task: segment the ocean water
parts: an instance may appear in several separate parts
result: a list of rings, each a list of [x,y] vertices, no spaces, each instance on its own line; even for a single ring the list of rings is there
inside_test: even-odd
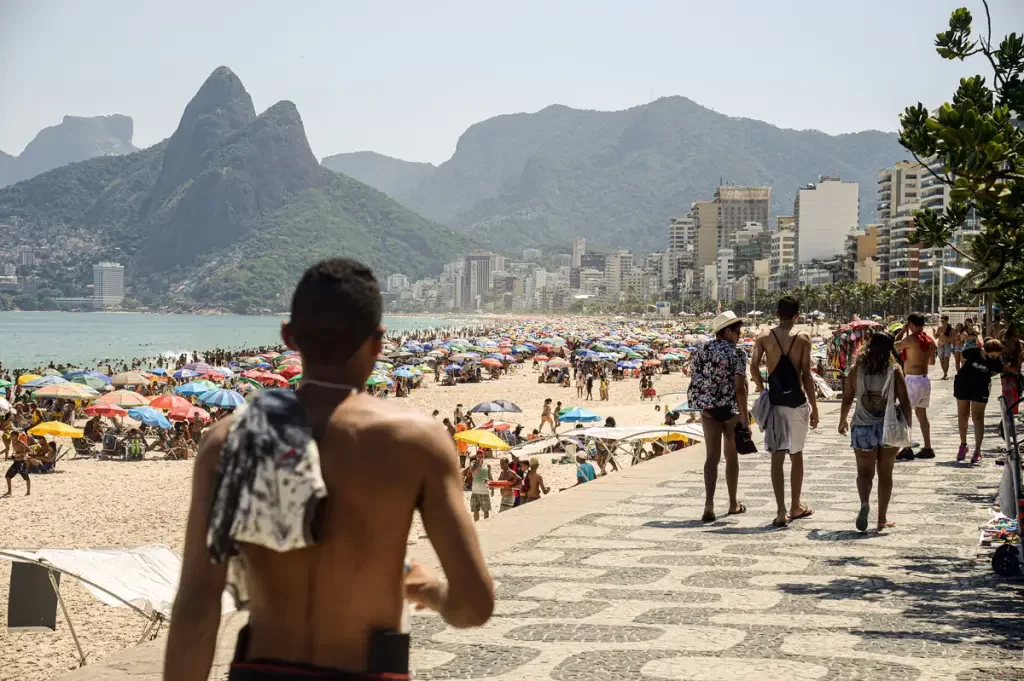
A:
[[[106,359],[180,355],[186,351],[220,348],[239,348],[273,344],[279,341],[280,324],[287,318],[279,316],[123,314],[55,312],[0,312],[0,360],[5,368],[29,368],[47,364],[51,361],[91,366]],[[436,317],[384,317],[384,325],[392,332],[459,325],[455,319]]]

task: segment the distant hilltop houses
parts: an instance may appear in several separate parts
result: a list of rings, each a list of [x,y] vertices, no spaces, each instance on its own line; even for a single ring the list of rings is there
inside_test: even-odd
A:
[[[585,238],[572,239],[570,253],[538,247],[525,248],[516,260],[490,251],[475,251],[444,265],[440,277],[411,282],[402,273],[388,276],[385,289],[390,310],[443,309],[454,311],[548,310],[565,311],[623,307],[663,315],[666,299],[686,307],[685,301],[753,301],[756,291],[778,292],[800,286],[819,286],[844,282],[875,284],[903,280],[928,286],[944,272],[944,285],[954,284],[958,276],[950,270],[965,265],[955,249],[927,249],[906,239],[914,229],[914,214],[924,206],[942,212],[949,200],[949,188],[927,171],[938,163],[933,159],[922,164],[902,160],[878,171],[874,223],[862,225],[858,183],[824,175],[796,190],[792,214],[771,216],[771,187],[718,186],[711,199],[694,202],[687,213],[667,220],[667,249],[639,256],[628,249],[590,250]],[[978,220],[970,213],[954,245],[979,232]]]

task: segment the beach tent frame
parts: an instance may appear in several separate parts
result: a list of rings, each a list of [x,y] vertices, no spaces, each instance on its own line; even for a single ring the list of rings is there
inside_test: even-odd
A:
[[[49,580],[78,652],[79,662],[79,667],[85,666],[87,657],[83,649],[63,599],[55,574],[60,573],[76,579],[92,588],[103,592],[137,613],[148,621],[136,645],[140,645],[147,640],[156,637],[163,622],[169,619],[161,612],[155,609],[149,613],[110,590],[80,575],[53,565],[43,558],[32,558],[29,551],[12,552],[0,550],[0,557],[13,561],[35,564],[47,570]]]

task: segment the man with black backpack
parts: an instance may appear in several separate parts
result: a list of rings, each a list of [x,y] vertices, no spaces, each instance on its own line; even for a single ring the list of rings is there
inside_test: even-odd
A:
[[[779,325],[759,335],[755,342],[750,367],[751,376],[759,391],[764,392],[764,383],[760,372],[761,358],[765,357],[768,370],[768,398],[771,414],[769,428],[765,430],[765,446],[771,453],[771,480],[777,503],[777,514],[772,524],[778,527],[786,526],[790,520],[809,517],[813,514],[813,509],[801,503],[804,468],[802,455],[808,427],[817,428],[818,418],[815,389],[810,369],[811,341],[807,334],[798,331],[793,327],[799,315],[799,301],[786,295],[778,301],[777,310]],[[785,501],[784,461],[788,452],[791,462],[792,502],[788,510]]]

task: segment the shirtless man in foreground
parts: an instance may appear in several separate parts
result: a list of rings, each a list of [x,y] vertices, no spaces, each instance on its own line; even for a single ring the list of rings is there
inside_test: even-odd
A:
[[[771,480],[777,503],[777,513],[773,526],[785,526],[789,520],[810,517],[813,513],[813,509],[801,503],[804,468],[802,455],[808,429],[817,427],[819,418],[816,400],[816,392],[810,368],[811,340],[807,334],[796,330],[794,325],[799,315],[799,301],[786,295],[778,301],[777,312],[779,323],[775,328],[763,332],[756,338],[750,364],[750,375],[760,393],[765,387],[760,371],[761,358],[766,357],[769,379],[769,397],[773,409],[788,421],[790,436],[790,448],[771,451]],[[786,514],[784,464],[787,452],[790,458],[792,502]]]
[[[332,259],[313,266],[305,273],[293,296],[290,320],[281,328],[285,345],[301,353],[305,377],[297,394],[319,449],[321,473],[327,489],[315,543],[303,548],[279,552],[249,543],[238,543],[250,595],[249,629],[241,636],[228,680],[244,681],[324,678],[333,680],[404,679],[408,676],[368,673],[372,630],[399,630],[405,599],[438,612],[454,627],[477,627],[488,621],[494,605],[493,586],[465,507],[455,449],[445,429],[428,415],[369,397],[360,389],[371,372],[382,345],[382,304],[378,285],[369,268],[352,260]],[[230,425],[230,417],[212,427],[205,436],[195,464],[180,586],[174,604],[164,666],[164,681],[206,681],[213,658],[226,579],[226,566],[212,561],[207,539],[219,460]],[[406,545],[412,517],[417,508],[449,581],[458,587],[450,590],[428,567],[415,563],[405,572]]]
[[[924,330],[925,319],[923,315],[916,313],[908,315],[908,322],[896,335],[895,349],[904,354],[904,375],[910,402],[921,429],[924,446],[915,457],[919,459],[931,459],[935,457],[930,438],[930,423],[926,412],[930,402],[931,384],[927,374],[930,366],[935,365],[936,353],[936,344]],[[897,460],[913,460],[915,456],[911,448],[907,446],[897,454]]]

